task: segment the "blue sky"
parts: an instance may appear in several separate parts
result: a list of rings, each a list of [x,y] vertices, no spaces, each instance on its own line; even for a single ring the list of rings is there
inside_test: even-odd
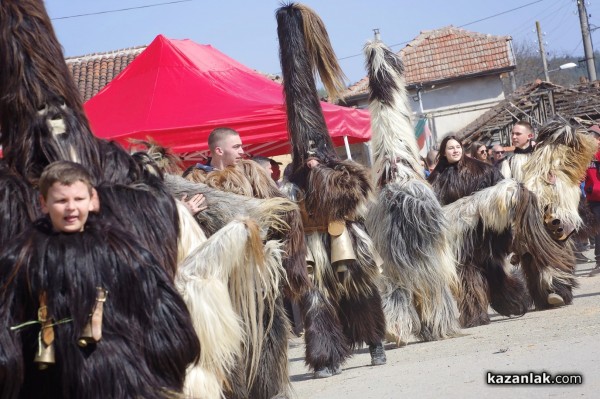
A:
[[[60,19],[69,16],[157,4],[177,0],[46,0],[46,6],[67,57],[149,44],[159,33],[174,39],[190,39],[203,44],[208,44],[249,67],[263,72],[279,73],[278,46],[274,13],[280,4],[280,0],[257,0],[253,1],[227,0],[214,1],[196,0],[133,10],[72,18]],[[561,54],[583,55],[576,0],[507,0],[501,1],[479,0],[328,0],[307,0],[302,2],[314,9],[324,21],[340,63],[351,84],[365,76],[362,45],[373,36],[373,27],[380,30],[383,41],[397,51],[424,30],[434,29],[449,25],[460,26],[472,31],[497,35],[510,35],[517,42],[537,43],[535,20],[541,21],[546,51]],[[600,26],[600,0],[590,0],[586,3],[591,26]],[[471,24],[475,21],[511,10],[534,2],[524,8]],[[600,29],[591,34],[596,47],[600,49]]]

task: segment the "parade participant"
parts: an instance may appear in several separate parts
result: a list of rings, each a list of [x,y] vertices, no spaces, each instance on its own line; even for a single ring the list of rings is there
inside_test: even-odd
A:
[[[521,258],[521,266],[527,274],[530,269],[532,277],[528,277],[529,288],[537,309],[542,309],[571,304],[573,299],[572,289],[577,286],[574,274],[575,260],[572,248],[568,241],[572,233],[583,225],[578,206],[581,195],[580,182],[585,176],[586,170],[597,148],[596,141],[582,130],[577,128],[559,118],[548,122],[540,129],[534,151],[530,154],[529,159],[522,167],[522,183],[536,195],[540,208],[544,210],[540,215],[544,220],[549,235],[563,247],[563,251],[569,256],[569,262],[542,265],[536,256]]]
[[[460,330],[458,323],[458,311],[453,295],[453,289],[457,294],[459,286],[454,255],[446,236],[447,223],[442,208],[433,191],[423,178],[424,166],[418,163],[420,159],[407,99],[401,58],[380,42],[367,43],[364,49],[369,77],[369,108],[372,119],[372,141],[374,168],[380,190],[376,203],[370,207],[366,223],[376,248],[384,260],[382,267],[384,284],[382,296],[388,334],[392,335],[399,346],[407,344],[411,334],[424,341],[436,340],[456,336]]]
[[[13,387],[1,396],[9,398],[21,395],[29,398],[46,397],[80,398],[131,397],[166,398],[182,390],[187,366],[196,361],[199,354],[199,343],[184,303],[170,282],[169,277],[148,251],[136,243],[135,238],[123,231],[88,218],[89,212],[93,209],[91,177],[81,165],[65,161],[49,164],[39,180],[42,209],[48,218],[42,219],[4,251],[0,260],[2,288],[0,307],[3,328],[0,333],[2,368],[0,386]]]
[[[458,271],[462,287],[461,294],[458,299],[461,325],[466,328],[490,323],[487,309],[489,305],[500,314],[507,316],[524,314],[527,310],[530,302],[526,291],[524,282],[518,272],[507,273],[504,268],[504,261],[511,251],[512,233],[510,225],[499,228],[493,225],[487,225],[475,217],[475,230],[466,245],[457,247],[459,264]],[[500,172],[493,166],[475,159],[463,156],[462,144],[456,136],[451,135],[445,137],[441,142],[437,165],[428,179],[442,204],[447,205],[481,190],[494,186],[503,178]],[[445,209],[446,215],[454,220],[457,215]],[[489,212],[493,218],[495,209],[490,205]],[[462,226],[452,226],[454,231]]]
[[[513,154],[507,156],[502,164],[501,169],[502,173],[505,178],[513,178],[519,182],[523,181],[522,167],[528,161],[534,149],[532,142],[534,134],[532,125],[528,122],[524,120],[520,120],[512,127],[511,138],[512,144],[515,148]]]
[[[351,348],[366,342],[369,347],[372,365],[385,364],[386,358],[382,342],[385,334],[385,320],[377,287],[379,272],[373,244],[364,227],[365,210],[372,190],[367,171],[364,167],[351,161],[341,161],[337,155],[327,129],[319,100],[313,73],[317,68],[331,99],[343,88],[342,74],[330,44],[323,22],[312,10],[303,5],[293,3],[279,8],[276,13],[288,127],[292,150],[292,172],[289,181],[297,186],[302,193],[303,224],[307,235],[307,245],[312,256],[315,284],[320,294],[312,302],[303,304],[311,313],[314,308],[326,306],[335,309],[335,318],[305,325],[306,359],[316,378],[324,378],[341,372],[341,366],[351,354]]]

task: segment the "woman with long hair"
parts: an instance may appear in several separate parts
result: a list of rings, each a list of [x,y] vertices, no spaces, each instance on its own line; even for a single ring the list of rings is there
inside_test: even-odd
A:
[[[471,158],[476,159],[483,162],[489,163],[488,155],[488,151],[486,145],[483,143],[479,141],[474,141],[469,148],[469,153],[470,151]]]

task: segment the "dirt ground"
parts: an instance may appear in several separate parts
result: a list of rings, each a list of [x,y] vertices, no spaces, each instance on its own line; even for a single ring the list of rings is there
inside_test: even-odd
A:
[[[491,325],[463,330],[464,336],[437,342],[412,342],[404,348],[396,348],[393,344],[386,345],[387,365],[372,367],[367,347],[358,350],[344,366],[342,374],[325,379],[314,380],[304,364],[304,343],[302,337],[290,340],[290,374],[295,397],[303,399],[317,398],[321,399],[456,398],[600,398],[600,283],[600,276],[586,277],[595,263],[577,264],[580,287],[575,290],[573,305],[546,311],[533,311],[519,318],[507,318],[491,312]],[[486,385],[488,371],[498,373],[519,373],[580,374],[583,378],[582,385]],[[593,251],[587,251],[586,255],[593,259]]]

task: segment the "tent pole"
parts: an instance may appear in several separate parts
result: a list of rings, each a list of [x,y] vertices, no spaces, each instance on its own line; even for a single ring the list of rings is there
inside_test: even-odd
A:
[[[346,151],[347,157],[347,159],[352,160],[351,152],[350,149],[349,145],[348,138],[345,134],[343,137]]]

